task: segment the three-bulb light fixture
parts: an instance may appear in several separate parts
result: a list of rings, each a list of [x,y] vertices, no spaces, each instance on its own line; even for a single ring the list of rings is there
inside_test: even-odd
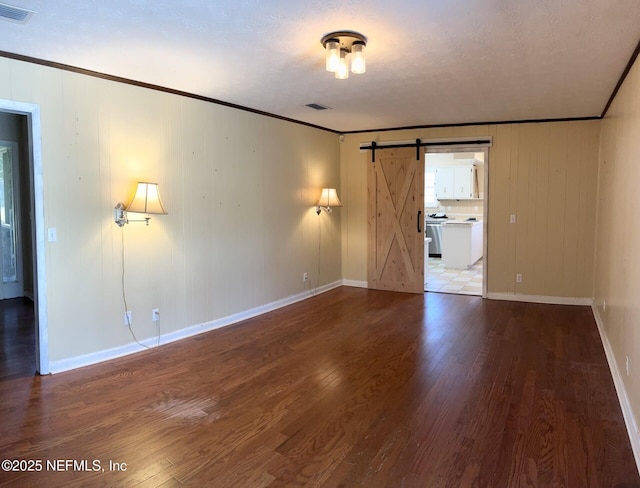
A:
[[[326,51],[326,70],[335,73],[335,78],[340,79],[347,79],[350,71],[355,74],[361,74],[366,71],[365,54],[365,49],[367,41],[366,37],[359,33],[354,31],[336,31],[326,35],[320,40]]]

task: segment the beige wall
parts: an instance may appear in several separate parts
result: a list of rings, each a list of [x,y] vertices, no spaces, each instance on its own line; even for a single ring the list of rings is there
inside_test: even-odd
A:
[[[341,210],[316,216],[313,206],[323,186],[340,186],[338,137],[333,133],[196,100],[12,60],[0,59],[0,98],[41,105],[45,227],[57,227],[58,242],[46,244],[47,295],[50,357],[54,362],[128,344],[133,340],[124,325],[121,283],[122,238],[125,251],[127,300],[133,315],[133,328],[141,340],[158,333],[151,319],[151,309],[161,308],[160,332],[164,334],[248,310],[305,292],[302,274],[308,271],[312,287],[341,279],[340,230]],[[169,215],[153,217],[149,227],[134,222],[121,229],[113,223],[113,207],[119,200],[128,203],[137,180],[157,181]],[[321,226],[321,275],[318,281],[318,240]]]
[[[640,63],[636,61],[602,123],[598,204],[598,218],[595,277],[595,300],[605,333],[626,391],[637,426],[640,420],[640,252],[640,231],[637,222],[640,211],[640,200],[638,196],[638,183],[640,176]],[[626,374],[626,361],[629,357],[629,375]],[[636,440],[640,436],[636,431]]]
[[[366,171],[369,155],[358,150],[362,142],[483,136],[494,137],[488,160],[489,184],[488,201],[488,292],[495,293],[564,297],[589,298],[593,296],[593,265],[597,176],[597,157],[599,141],[600,120],[586,121],[475,126],[391,131],[347,135],[341,147],[342,215],[342,255],[343,277],[348,280],[366,281],[366,200],[367,196]],[[515,284],[515,273],[523,273],[523,283]],[[510,214],[517,214],[517,224],[509,224]]]

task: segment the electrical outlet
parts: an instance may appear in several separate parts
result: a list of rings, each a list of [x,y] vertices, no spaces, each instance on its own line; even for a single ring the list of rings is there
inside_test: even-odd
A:
[[[522,283],[523,279],[522,274],[516,274],[516,282],[518,283]]]
[[[303,274],[303,282],[309,281],[308,280],[308,274],[309,273],[305,272]]]
[[[511,224],[515,224],[516,222],[516,216],[515,214],[511,214],[510,217],[510,222]]]
[[[125,326],[129,326],[132,322],[132,313],[131,311],[127,311],[124,315],[124,324]]]
[[[626,375],[629,376],[630,372],[630,361],[629,356],[626,356]]]
[[[159,308],[156,308],[152,310],[152,321],[155,322],[159,321],[160,319],[160,315]]]

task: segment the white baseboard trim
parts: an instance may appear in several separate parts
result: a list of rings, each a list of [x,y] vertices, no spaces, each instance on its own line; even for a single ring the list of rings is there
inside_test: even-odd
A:
[[[160,345],[166,344],[230,325],[287,306],[333,289],[342,286],[342,279],[314,289],[306,291],[260,306],[208,322],[191,326],[175,331],[169,332],[160,336]],[[143,346],[135,342],[96,352],[55,361],[50,361],[49,366],[50,373],[58,373],[103,362],[146,350]],[[139,341],[146,346],[152,348],[158,346],[158,337],[152,337]]]
[[[342,281],[342,285],[345,286],[355,287],[362,288],[368,288],[368,283],[367,281],[363,281],[351,280],[343,279]]]
[[[487,294],[487,299],[525,302],[547,304],[572,305],[592,306],[593,302],[593,298],[565,297],[544,296],[534,295],[515,294],[503,293],[497,293],[491,292]]]
[[[103,362],[146,350],[146,348],[136,343],[131,343],[122,346],[86,354],[49,362],[49,374],[59,373]],[[150,348],[156,346],[158,341],[157,337],[141,340],[140,343]]]
[[[604,323],[601,318],[598,310],[596,306],[592,305],[593,314],[596,322],[609,366],[611,372],[628,433],[637,468],[640,474],[640,433],[638,429],[628,395],[610,343],[604,329]]]

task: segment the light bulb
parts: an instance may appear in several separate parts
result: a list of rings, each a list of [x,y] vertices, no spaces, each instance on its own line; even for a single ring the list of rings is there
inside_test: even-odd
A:
[[[351,54],[352,52],[351,67],[351,71],[356,74],[361,74],[366,72],[366,66],[364,52],[365,44],[362,42],[355,42],[352,47]]]
[[[330,39],[325,43],[326,55],[326,70],[330,72],[335,72],[338,68],[340,61],[340,46],[339,41],[334,39]]]
[[[349,69],[346,57],[348,51],[340,49],[340,54],[339,63],[335,73],[335,79],[347,79],[349,76]]]

